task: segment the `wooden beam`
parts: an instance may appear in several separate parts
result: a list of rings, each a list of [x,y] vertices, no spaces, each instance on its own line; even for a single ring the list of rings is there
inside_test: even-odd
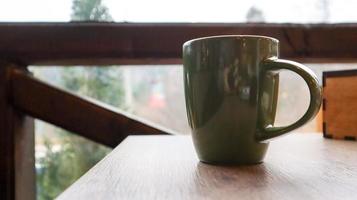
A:
[[[88,65],[107,64],[161,64],[180,63],[181,58],[182,44],[186,41],[198,37],[228,34],[250,34],[271,36],[280,40],[281,48],[281,57],[306,62],[357,62],[357,24],[241,24],[223,23],[219,24],[189,23],[164,24],[160,23],[95,23],[73,22],[71,23],[0,23],[0,58],[27,64],[38,65],[65,65],[84,64]]]
[[[34,123],[33,119],[14,109],[11,103],[10,92],[11,94],[11,80],[10,71],[18,67],[5,63],[0,63],[0,142],[0,199],[9,200],[15,199],[20,200],[25,199],[27,200],[36,199],[35,165],[34,150]],[[25,74],[24,69],[17,69]]]
[[[167,134],[173,132],[135,117],[111,107],[107,105],[103,105],[93,100],[83,98],[49,85],[30,76],[18,70],[14,70],[11,75],[12,77],[12,97],[14,106],[18,109],[34,117],[48,122],[68,130],[99,143],[112,147],[118,145],[123,139],[129,135],[138,134]]]

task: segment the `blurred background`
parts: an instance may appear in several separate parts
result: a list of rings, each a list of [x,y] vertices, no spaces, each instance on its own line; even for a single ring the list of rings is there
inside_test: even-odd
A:
[[[290,1],[276,0],[270,0],[232,1],[228,0],[212,1],[190,1],[186,0],[176,1],[153,0],[147,1],[130,0],[125,1],[121,0],[2,0],[0,8],[0,22],[58,22],[81,21],[120,22],[154,22],[177,23],[181,22],[254,23],[336,23],[357,22],[357,16],[355,9],[357,5],[357,1],[349,0],[294,0]],[[161,125],[182,134],[190,134],[186,116],[183,87],[182,66],[178,65],[156,66],[141,66],[97,66],[93,67],[73,66],[69,67],[51,66],[31,66],[30,71],[37,77],[44,81],[77,94],[91,97]],[[37,198],[41,200],[52,199],[60,193],[107,154],[111,149],[92,142],[61,129],[41,121],[36,121],[36,162],[37,184]],[[292,72],[282,72],[281,77],[276,125],[286,125],[292,123],[305,112],[309,101],[308,89],[303,80]],[[316,73],[321,81],[322,71],[326,71],[357,68],[357,64],[314,64],[304,63]],[[321,114],[316,119],[296,131],[303,132],[316,132],[321,131]]]

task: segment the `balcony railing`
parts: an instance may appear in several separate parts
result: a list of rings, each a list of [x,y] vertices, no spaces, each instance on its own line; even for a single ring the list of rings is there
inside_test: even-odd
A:
[[[281,57],[306,62],[324,63],[335,62],[352,62],[357,61],[357,24],[318,24],[310,25],[288,24],[145,24],[111,23],[0,23],[0,185],[0,199],[35,199],[34,136],[34,125],[33,118],[41,119],[107,146],[114,147],[127,136],[133,134],[171,134],[171,131],[149,123],[144,120],[119,111],[115,109],[51,86],[31,76],[27,69],[28,65],[72,65],[83,64],[87,65],[110,64],[172,64],[181,62],[181,46],[184,41],[194,38],[213,35],[232,34],[249,34],[273,36],[281,41]]]

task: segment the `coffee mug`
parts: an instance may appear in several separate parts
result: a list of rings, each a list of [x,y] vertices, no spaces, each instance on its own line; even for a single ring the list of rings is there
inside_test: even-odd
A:
[[[183,46],[184,79],[186,106],[189,124],[192,130],[193,142],[199,159],[203,162],[214,164],[253,164],[262,162],[268,148],[269,140],[293,130],[305,124],[317,114],[321,104],[321,88],[316,77],[312,71],[304,65],[291,61],[278,59],[279,51],[279,40],[264,36],[236,35],[217,36],[194,39],[186,42]],[[307,84],[310,92],[310,104],[305,114],[293,124],[282,127],[273,127],[274,123],[277,104],[279,81],[279,73],[281,69],[291,70],[301,76]]]

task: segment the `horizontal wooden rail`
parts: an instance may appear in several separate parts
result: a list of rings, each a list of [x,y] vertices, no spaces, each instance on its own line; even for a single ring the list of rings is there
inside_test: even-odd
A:
[[[157,126],[114,109],[109,106],[104,106],[93,100],[89,100],[54,87],[36,79],[19,70],[13,70],[11,74],[12,85],[11,92],[12,104],[19,110],[34,117],[48,122],[85,137],[99,143],[113,147],[120,143],[126,136],[138,134],[168,134],[173,132]]]
[[[86,64],[90,65],[103,64],[161,64],[180,63],[181,57],[181,49],[183,42],[193,38],[215,35],[230,34],[250,34],[271,36],[280,40],[281,48],[281,57],[306,62],[357,62],[357,24],[312,24],[308,25],[296,24],[199,24],[182,23],[176,24],[144,23],[76,23],[0,23],[0,59],[16,62],[28,65],[63,65]]]

